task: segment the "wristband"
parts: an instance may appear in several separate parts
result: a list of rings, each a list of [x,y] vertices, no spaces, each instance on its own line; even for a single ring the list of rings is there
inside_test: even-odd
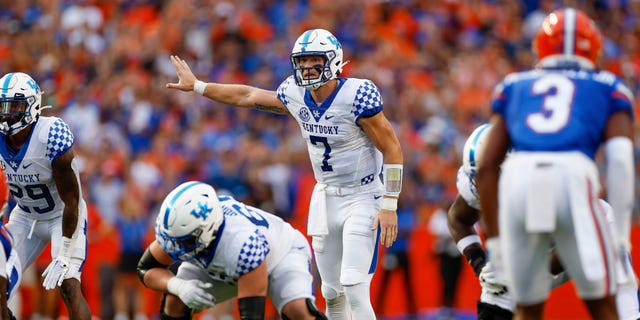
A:
[[[265,310],[266,296],[252,296],[250,297],[237,298],[238,309],[241,320],[260,320],[264,319],[265,314]]]
[[[395,211],[397,210],[397,206],[398,198],[387,197],[383,197],[382,202],[381,208],[385,210]]]
[[[456,244],[458,251],[462,254],[464,253],[464,249],[467,247],[472,244],[477,244],[481,246],[481,240],[479,236],[477,235],[469,235],[459,240]]]
[[[204,96],[204,92],[207,85],[208,84],[204,82],[199,80],[196,80],[194,84],[193,91],[199,94]]]
[[[61,245],[59,250],[58,255],[63,257],[70,258],[72,253],[72,239],[67,237],[63,236],[61,241]]]
[[[383,182],[385,189],[384,194],[390,196],[398,198],[402,188],[403,164],[383,164]]]

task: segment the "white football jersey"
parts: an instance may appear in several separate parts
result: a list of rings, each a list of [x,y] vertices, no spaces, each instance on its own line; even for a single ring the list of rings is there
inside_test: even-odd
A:
[[[369,117],[375,115],[383,109],[382,99],[376,86],[370,80],[351,78],[338,78],[338,85],[335,92],[319,105],[314,102],[309,91],[296,85],[293,76],[289,76],[277,89],[277,95],[298,123],[303,137],[306,141],[316,181],[329,185],[351,187],[367,184],[377,179],[382,167],[382,154],[369,139],[356,122],[361,117]]]
[[[191,262],[204,268],[213,279],[236,285],[239,277],[253,270],[266,260],[268,273],[272,272],[275,267],[290,250],[297,231],[289,224],[277,216],[254,207],[249,206],[236,200],[229,196],[218,196],[224,215],[224,220],[210,249],[203,253],[197,255]]]
[[[10,192],[17,204],[14,209],[34,219],[45,220],[62,215],[64,203],[60,197],[57,187],[53,178],[52,162],[71,148],[74,142],[74,137],[66,123],[62,119],[55,117],[47,117],[41,116],[38,121],[34,123],[33,128],[27,140],[20,150],[14,151],[6,142],[7,136],[0,137],[0,162],[7,178]],[[75,160],[71,163],[78,182],[80,183],[77,165]],[[81,194],[80,208],[84,208]]]

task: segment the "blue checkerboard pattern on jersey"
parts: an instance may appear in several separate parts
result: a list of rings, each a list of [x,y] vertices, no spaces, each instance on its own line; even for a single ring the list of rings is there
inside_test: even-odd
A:
[[[265,236],[256,229],[253,235],[249,237],[248,241],[243,244],[238,259],[238,263],[236,273],[241,276],[255,269],[265,260],[267,255],[270,251],[269,244]]]
[[[286,92],[291,83],[293,79],[293,76],[289,76],[284,82],[283,80],[282,84],[278,87],[277,92],[277,98],[286,106],[287,106],[289,102],[287,99]]]
[[[383,107],[382,100],[379,91],[373,82],[367,79],[357,90],[352,110],[351,112],[357,117],[364,116],[370,116],[375,114],[379,112]]]
[[[374,174],[371,174],[361,179],[361,185],[365,185],[370,183],[374,181],[375,177]]]
[[[49,129],[47,145],[47,149],[46,156],[51,161],[55,159],[65,152],[70,149],[73,144],[74,137],[70,129],[67,124],[62,121],[61,119],[57,119],[51,126]]]

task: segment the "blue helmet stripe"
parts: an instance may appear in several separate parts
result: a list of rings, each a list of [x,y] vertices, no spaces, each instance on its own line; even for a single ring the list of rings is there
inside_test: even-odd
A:
[[[303,52],[307,50],[306,49],[307,46],[310,42],[309,37],[310,39],[311,35],[314,31],[315,30],[309,30],[305,32],[304,37],[302,41],[301,51]]]
[[[164,214],[163,224],[166,230],[167,228],[168,230],[168,219],[170,211],[173,206],[173,205],[178,198],[185,192],[192,187],[196,185],[201,184],[201,182],[199,182],[195,181],[184,185],[182,189],[178,190],[169,203]]]
[[[8,91],[9,84],[11,80],[15,74],[16,73],[10,73],[8,74],[7,74],[4,82],[2,85],[2,94],[6,94]]]
[[[475,158],[475,150],[479,139],[482,135],[482,134],[489,126],[489,124],[484,124],[480,129],[477,134],[474,138],[472,145],[472,148],[470,148],[469,153],[469,164],[473,166],[475,166],[476,159]]]

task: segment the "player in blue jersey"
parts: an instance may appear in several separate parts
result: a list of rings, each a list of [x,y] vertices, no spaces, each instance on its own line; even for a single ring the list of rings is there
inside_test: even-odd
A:
[[[303,234],[277,216],[239,202],[229,196],[218,196],[211,185],[196,181],[189,181],[178,186],[166,196],[157,217],[155,229],[156,239],[146,250],[138,264],[138,276],[147,287],[166,293],[160,316],[161,320],[191,319],[192,314],[213,306],[214,304],[236,297],[241,319],[254,320],[264,318],[266,296],[269,296],[283,319],[326,319],[325,315],[315,308],[313,292],[313,278],[310,271],[311,251],[308,243]],[[181,262],[176,275],[166,268],[176,262]]]
[[[458,171],[457,180],[458,194],[448,212],[449,229],[453,238],[456,242],[459,250],[467,259],[479,278],[482,288],[482,293],[477,306],[478,320],[503,320],[512,319],[515,303],[504,282],[500,284],[500,279],[497,275],[486,255],[475,227],[480,217],[480,206],[474,179],[491,126],[487,124],[483,124],[474,130],[465,143],[463,153],[463,164]],[[619,289],[616,299],[617,308],[620,319],[633,320],[640,318],[640,312],[637,292],[638,286],[636,277],[633,273],[629,278],[619,283]],[[556,255],[552,254],[550,270],[553,275],[552,288],[564,283],[569,279]],[[599,205],[603,207],[610,227],[614,230],[615,224],[611,207],[604,200],[600,200]],[[626,252],[617,263],[621,269],[633,270],[630,258],[630,253]]]
[[[322,293],[327,302],[327,315],[332,319],[353,319],[375,319],[375,314],[370,299],[370,284],[376,267],[378,238],[387,248],[395,241],[398,232],[396,209],[402,184],[403,158],[401,147],[392,126],[383,113],[383,104],[379,91],[371,80],[339,77],[345,64],[341,45],[334,35],[322,28],[305,31],[296,41],[290,56],[294,74],[282,82],[275,92],[244,85],[208,83],[197,80],[185,61],[175,56],[171,57],[179,79],[179,83],[169,83],[166,87],[187,91],[194,91],[210,99],[229,105],[291,115],[298,122],[303,137],[307,142],[307,147],[317,183],[310,202],[307,233],[311,236],[316,261],[322,281]]]
[[[61,118],[41,116],[41,110],[47,107],[42,105],[42,92],[36,82],[27,73],[13,72],[0,77],[0,164],[4,170],[12,196],[16,203],[6,227],[17,241],[13,244],[21,266],[26,268],[34,262],[48,244],[52,244],[51,255],[53,259],[43,274],[43,286],[48,290],[60,287],[60,293],[69,313],[70,319],[91,319],[91,314],[88,305],[82,294],[80,282],[82,267],[86,257],[86,225],[87,209],[81,193],[78,167],[72,150],[73,136],[65,122]]]
[[[617,319],[615,296],[618,289],[618,277],[631,276],[630,271],[619,273],[615,270],[618,254],[629,250],[630,218],[633,205],[634,177],[632,131],[633,116],[631,92],[616,75],[596,69],[602,46],[600,33],[595,23],[579,10],[564,7],[547,15],[533,42],[538,59],[535,70],[510,74],[496,87],[492,105],[492,126],[476,178],[483,219],[486,227],[486,246],[497,269],[505,274],[516,303],[516,316],[525,319],[541,319],[552,280],[548,274],[549,248],[553,245],[562,264],[594,319]],[[604,208],[598,204],[601,188],[594,155],[602,144],[607,159],[606,172],[606,196],[613,210],[616,225],[615,236],[607,224]],[[513,150],[505,161],[509,146]]]

